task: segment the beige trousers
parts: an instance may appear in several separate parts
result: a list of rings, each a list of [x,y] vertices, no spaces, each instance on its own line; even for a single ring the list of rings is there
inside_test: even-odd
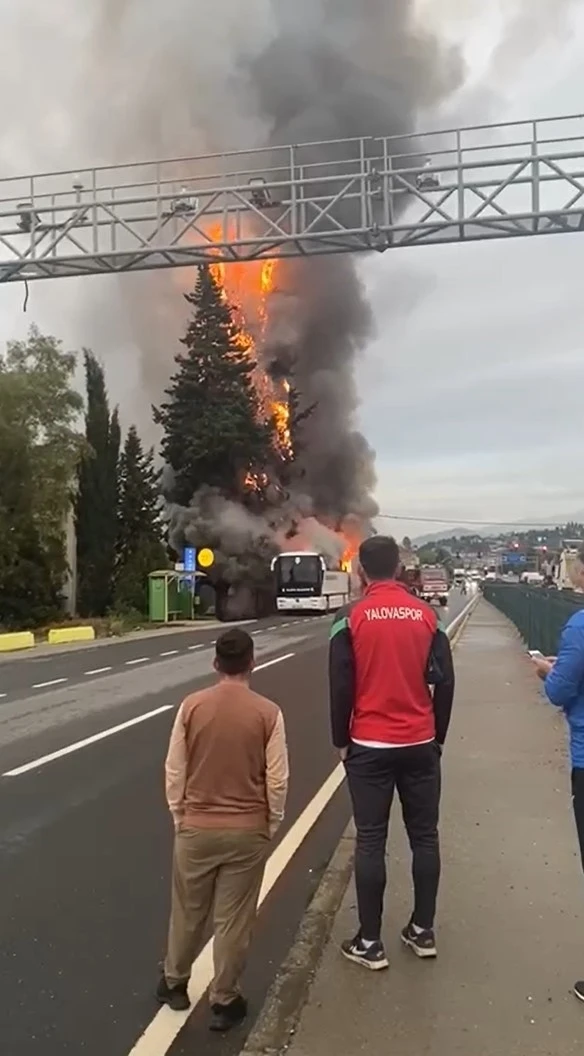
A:
[[[243,972],[256,918],[257,904],[270,844],[268,836],[256,830],[182,830],[176,834],[174,849],[171,911],[167,954],[164,969],[167,982],[170,987],[188,980],[193,962],[201,947],[207,923],[212,922],[214,938],[214,977],[210,990],[210,1004],[228,1004],[240,994],[239,981]]]

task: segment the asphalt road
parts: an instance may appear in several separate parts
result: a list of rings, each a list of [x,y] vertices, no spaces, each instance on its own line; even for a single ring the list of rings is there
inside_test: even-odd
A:
[[[148,632],[139,636],[110,640],[100,640],[89,645],[61,647],[42,646],[32,650],[13,655],[7,654],[0,658],[0,700],[25,695],[32,689],[36,691],[97,678],[124,668],[155,663],[171,656],[183,655],[212,645],[221,629],[214,623],[207,628],[202,624],[193,629],[169,630],[165,632]],[[297,625],[304,621],[296,617],[274,617],[244,624],[254,637],[265,634],[270,630],[285,628],[293,623]]]
[[[162,765],[175,708],[186,692],[208,680],[214,631],[207,640],[155,641],[158,654],[179,648],[171,657],[152,654],[144,663],[128,666],[131,650],[146,643],[119,643],[51,658],[53,677],[68,677],[68,683],[36,690],[15,690],[0,703],[0,858],[2,865],[2,899],[0,903],[0,1035],[2,1051],[13,1056],[127,1056],[158,1010],[151,996],[165,946],[172,833],[163,798]],[[327,620],[285,621],[256,628],[258,664],[270,664],[253,677],[258,690],[279,701],[287,724],[292,774],[287,818],[278,839],[286,838],[337,764],[329,742],[326,690]],[[245,987],[256,1013],[277,968],[287,951],[303,912],[349,818],[345,789],[339,788],[290,861],[263,905]],[[153,1047],[152,1056],[240,1052],[246,1030],[221,1040],[209,1035],[202,1004],[169,1049]],[[121,663],[101,676],[86,676],[82,654],[99,655],[98,668],[109,650]],[[454,595],[448,618],[453,619],[467,599]],[[90,739],[68,755],[63,751]]]

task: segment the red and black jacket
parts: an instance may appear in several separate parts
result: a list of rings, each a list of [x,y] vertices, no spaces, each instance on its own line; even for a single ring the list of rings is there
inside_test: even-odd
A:
[[[449,638],[439,627],[435,613],[429,605],[412,595],[400,582],[384,580],[370,584],[363,598],[342,609],[336,614],[331,630],[329,655],[330,705],[332,737],[335,748],[345,748],[353,740],[400,746],[434,739],[443,746],[450,721],[454,692],[454,672]]]

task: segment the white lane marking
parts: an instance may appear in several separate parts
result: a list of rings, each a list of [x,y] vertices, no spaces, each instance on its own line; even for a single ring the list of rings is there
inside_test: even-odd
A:
[[[32,689],[38,689],[45,688],[66,682],[68,679],[63,677],[35,684],[33,684]]]
[[[84,673],[86,676],[90,676],[105,673],[112,670],[112,666],[105,666],[105,667],[89,670]]]
[[[272,666],[288,659],[296,655],[292,652],[278,657],[258,665],[254,667],[253,674],[264,669]]]
[[[78,751],[84,748],[148,720],[169,710],[173,709],[174,705],[165,705],[84,739],[4,773],[2,777],[16,777],[41,767],[55,760]]]
[[[131,660],[125,662],[125,666],[130,666],[140,664],[148,661],[149,657],[142,657]]]
[[[167,1007],[161,1008],[132,1049],[129,1056],[165,1056],[196,1006],[204,996],[213,976],[212,941],[209,941],[193,965],[189,985],[189,994],[192,1004],[187,1012],[174,1012]],[[259,900],[260,907],[294,855],[344,780],[345,773],[343,764],[338,764],[270,857],[268,862]],[[288,658],[280,657],[273,663]],[[305,622],[312,622],[309,617]]]
[[[212,939],[210,940],[194,962],[189,983],[189,994],[192,1004],[188,1012],[175,1012],[166,1007],[161,1008],[132,1049],[129,1056],[165,1056],[193,1010],[202,999],[213,977]],[[268,860],[258,904],[261,906],[344,780],[345,772],[343,764],[338,764],[273,852]]]
[[[0,699],[2,699],[6,697],[8,695],[5,693],[1,693],[0,695]]]
[[[172,649],[174,650],[170,650],[159,653],[161,657],[167,657],[175,655],[177,655],[179,651],[178,649]]]
[[[189,651],[199,650],[200,649],[204,648],[204,643],[200,643],[202,644],[192,645],[188,647]]]
[[[277,629],[276,625],[269,626],[271,627],[266,628],[267,631],[273,631]]]

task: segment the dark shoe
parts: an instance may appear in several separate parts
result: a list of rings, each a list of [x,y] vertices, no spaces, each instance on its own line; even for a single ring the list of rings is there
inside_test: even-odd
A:
[[[574,984],[573,991],[574,994],[579,1000],[584,1002],[584,981],[579,981]]]
[[[414,928],[412,920],[404,929],[401,934],[402,942],[411,949],[419,958],[435,958],[437,954],[434,931],[430,929],[418,931]]]
[[[209,1026],[210,1030],[218,1032],[226,1032],[242,1023],[246,1019],[248,1008],[247,1002],[241,995],[227,1005],[215,1004],[211,1005],[211,1020]]]
[[[190,1001],[187,991],[187,982],[180,983],[172,987],[169,986],[163,974],[156,989],[156,998],[159,1003],[168,1005],[173,1011],[187,1011],[190,1007]]]
[[[341,952],[346,958],[371,970],[381,970],[389,968],[389,963],[387,959],[383,945],[380,940],[366,946],[364,945],[360,935],[358,935],[352,940],[347,940],[341,944]]]

